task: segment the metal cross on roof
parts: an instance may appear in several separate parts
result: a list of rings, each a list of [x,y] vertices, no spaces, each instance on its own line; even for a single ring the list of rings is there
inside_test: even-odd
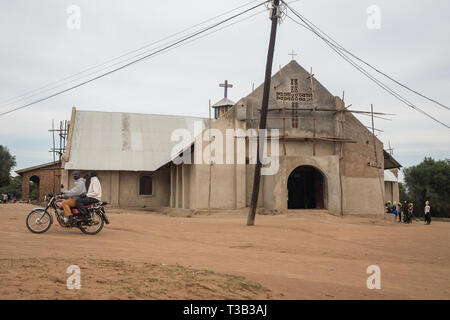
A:
[[[226,79],[224,84],[219,84],[220,87],[224,87],[225,88],[224,91],[224,97],[227,98],[227,94],[228,88],[233,88],[233,85],[228,83],[228,79],[227,81]]]
[[[291,50],[293,51],[289,54],[287,55],[290,55],[293,61],[295,58],[294,57],[298,54],[294,53],[294,50]]]

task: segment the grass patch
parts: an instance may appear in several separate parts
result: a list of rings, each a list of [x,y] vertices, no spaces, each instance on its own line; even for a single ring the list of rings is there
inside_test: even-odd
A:
[[[180,265],[160,265],[148,263],[136,263],[86,258],[73,260],[50,258],[42,259],[0,259],[0,269],[2,273],[2,285],[3,293],[0,293],[0,299],[164,299],[270,299],[270,291],[262,285],[238,275],[217,273],[211,270],[200,270]],[[66,273],[67,267],[74,264],[79,265],[81,272],[81,290],[67,290],[66,281],[71,274]]]

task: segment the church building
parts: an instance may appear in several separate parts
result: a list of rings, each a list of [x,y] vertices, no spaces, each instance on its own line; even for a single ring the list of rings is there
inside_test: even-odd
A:
[[[165,207],[201,210],[208,209],[241,209],[250,206],[255,163],[254,150],[256,136],[251,136],[258,129],[262,102],[263,89],[263,84],[235,103],[226,97],[212,106],[214,119],[174,116],[73,110],[69,127],[67,149],[61,164],[61,181],[66,189],[72,186],[71,172],[75,170],[97,170],[103,188],[103,199],[116,206],[131,207]],[[267,124],[266,153],[273,162],[262,165],[269,173],[261,176],[260,194],[257,206],[275,212],[306,209],[322,209],[334,214],[350,214],[371,215],[384,213],[384,201],[398,201],[398,187],[397,172],[401,166],[383,147],[383,143],[346,108],[342,99],[332,94],[296,61],[293,60],[272,77]],[[189,138],[179,139],[181,131]],[[210,160],[207,156],[212,149],[214,154]],[[225,82],[225,89],[232,86]]]

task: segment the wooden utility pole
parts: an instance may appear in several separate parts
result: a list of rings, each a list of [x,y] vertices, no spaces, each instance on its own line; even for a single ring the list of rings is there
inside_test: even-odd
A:
[[[212,172],[212,162],[210,158],[209,161],[209,180],[208,199],[208,215],[211,215],[211,188],[212,180],[211,182]],[[209,100],[209,120],[208,124],[209,138],[209,142],[211,142],[211,100]]]
[[[55,131],[54,123],[54,119],[52,119],[52,128],[53,146],[53,163],[55,163],[55,140],[54,129]],[[55,179],[55,172],[53,169],[53,194],[57,193],[56,192]]]
[[[314,91],[314,86],[313,79],[312,66],[310,70],[310,74],[309,79],[310,77],[311,96],[312,105],[313,119],[313,156],[316,156],[316,109],[314,101],[314,96],[315,98]]]
[[[374,119],[373,104],[371,104],[371,119],[372,127],[373,139],[374,153],[375,157],[376,167],[378,167],[378,159],[376,145],[375,134]]]
[[[375,131],[374,122],[374,117],[373,104],[371,104],[371,114],[372,130],[373,138],[374,152],[376,164],[375,167],[377,171],[380,184],[381,197],[383,206],[384,206],[384,188],[383,179],[381,175],[383,167],[379,165],[377,152],[376,141]]]
[[[286,156],[286,114],[285,97],[284,99],[285,95],[284,86],[282,91],[283,95],[283,99],[282,118],[283,128],[282,132],[283,150],[283,155]],[[281,84],[283,80],[282,73],[282,69],[280,64],[279,68],[280,78],[280,82]]]
[[[279,11],[279,0],[273,0],[272,5],[271,22],[272,20],[269,46],[267,58],[265,77],[263,96],[258,135],[259,135],[257,142],[257,162],[255,168],[253,188],[250,211],[248,215],[247,226],[253,226],[255,219],[257,202],[258,200],[262,165],[260,157],[263,154],[264,144],[260,145],[261,135],[265,138],[265,133],[268,110],[268,104],[270,91],[273,60],[274,53]]]

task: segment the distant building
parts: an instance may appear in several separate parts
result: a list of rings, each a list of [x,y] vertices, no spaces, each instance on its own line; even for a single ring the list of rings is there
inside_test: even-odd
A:
[[[56,193],[60,192],[61,170],[61,161],[57,161],[18,170],[15,172],[22,177],[22,201],[35,200],[40,202],[44,201],[44,196],[51,192],[55,194]],[[36,186],[36,199],[30,199],[30,183],[34,183]]]

